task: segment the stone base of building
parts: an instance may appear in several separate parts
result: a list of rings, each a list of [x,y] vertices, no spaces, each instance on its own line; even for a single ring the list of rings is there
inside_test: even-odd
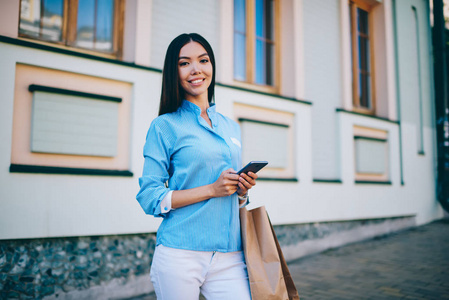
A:
[[[287,225],[275,226],[276,233],[283,251],[284,256],[287,261],[291,261],[302,257],[345,245],[389,234],[410,228],[416,226],[415,217],[413,216],[381,219],[317,223],[309,224]]]
[[[149,276],[150,265],[154,251],[156,237],[154,233],[143,234],[91,237],[75,237],[0,241],[0,299],[123,299],[149,293],[153,290]],[[402,230],[415,226],[415,216],[407,216],[394,218],[287,225],[274,226],[277,235],[287,261],[293,260],[329,249]]]
[[[117,297],[125,298],[131,296],[150,292],[152,288],[149,276],[150,265],[156,242],[156,237],[155,233],[145,234],[106,236],[51,238],[45,239],[11,240],[0,241],[0,299],[40,299],[47,297],[62,299],[109,299]]]

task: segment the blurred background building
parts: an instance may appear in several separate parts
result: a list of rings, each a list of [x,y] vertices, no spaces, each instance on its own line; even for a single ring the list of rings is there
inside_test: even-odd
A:
[[[217,83],[215,99],[219,111],[241,123],[243,161],[266,160],[271,163],[262,171],[256,188],[251,191],[251,207],[266,206],[288,260],[340,245],[426,223],[442,217],[443,211],[438,201],[439,163],[439,146],[437,131],[431,19],[430,0],[25,0],[0,0],[0,85],[1,95],[0,130],[2,141],[0,145],[0,298],[123,298],[151,292],[152,287],[148,276],[159,220],[144,214],[135,198],[143,165],[142,150],[149,125],[158,113],[163,62],[168,43],[177,35],[186,32],[198,32],[212,44],[217,60]],[[447,108],[447,76],[444,99],[442,106]]]

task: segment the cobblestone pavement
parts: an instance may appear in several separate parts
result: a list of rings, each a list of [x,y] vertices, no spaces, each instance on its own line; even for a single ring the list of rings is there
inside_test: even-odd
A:
[[[304,258],[289,264],[289,268],[299,291],[301,299],[416,299],[449,299],[449,221],[447,219],[384,237],[335,249],[313,256]]]
[[[446,219],[388,236],[346,246],[315,255],[306,257],[289,263],[289,268],[302,300],[339,299],[429,299],[449,299],[449,220]],[[156,299],[155,294],[135,298],[131,300],[151,300]]]

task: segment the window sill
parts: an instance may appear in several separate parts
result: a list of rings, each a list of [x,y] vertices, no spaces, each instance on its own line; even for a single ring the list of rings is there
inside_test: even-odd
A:
[[[129,67],[151,71],[159,73],[162,73],[162,70],[155,68],[134,64],[136,63],[127,62],[113,58],[107,57],[76,51],[72,48],[62,47],[49,43],[39,43],[34,40],[29,40],[21,38],[13,38],[5,36],[0,35],[0,43],[5,43],[14,45],[42,50],[66,55],[88,59],[110,63],[119,65]]]
[[[39,85],[31,84],[28,89],[30,92],[34,92],[38,91],[42,92],[53,93],[72,96],[83,97],[91,98],[100,100],[116,102],[122,102],[122,98],[103,95],[90,93],[87,93],[79,91],[64,89],[57,88]]]
[[[375,112],[374,109],[370,109],[361,107],[353,106],[352,111],[358,113],[365,115],[368,115],[375,116]]]
[[[392,123],[397,124],[401,123],[400,122],[395,120],[391,120],[387,118],[377,116],[359,112],[346,110],[342,108],[338,108],[337,107],[336,112],[340,113],[341,112],[351,114],[375,119]]]
[[[120,60],[120,57],[113,53],[109,53],[82,48],[66,45],[62,43],[41,40],[26,36],[21,36],[19,35],[18,39],[26,42],[38,44],[56,48],[59,49],[72,51],[91,55],[110,59]]]
[[[373,184],[388,185],[392,185],[392,182],[390,181],[378,181],[362,180],[356,180],[355,183],[358,184]]]
[[[264,177],[260,177],[256,180],[263,181],[274,181],[291,182],[298,182],[300,181],[296,178],[278,178]]]
[[[129,177],[133,177],[133,173],[128,170],[117,170],[95,169],[73,168],[44,166],[30,165],[11,164],[9,169],[10,173],[24,173],[47,174],[53,174],[76,175],[83,175],[106,176],[114,176]]]
[[[275,86],[263,85],[258,84],[244,81],[234,80],[233,83],[234,86],[241,87],[241,88],[254,90],[266,93],[277,94],[279,93],[279,88]]]
[[[316,183],[328,183],[341,184],[343,183],[342,180],[338,179],[315,179],[317,178],[313,179],[313,182]]]

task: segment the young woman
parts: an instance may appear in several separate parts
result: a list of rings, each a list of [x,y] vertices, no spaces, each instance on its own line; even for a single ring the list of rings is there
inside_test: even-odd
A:
[[[235,171],[241,168],[241,152],[240,129],[238,124],[217,112],[213,102],[215,79],[215,61],[211,46],[202,36],[193,33],[180,35],[173,40],[167,50],[163,71],[162,89],[159,116],[151,123],[144,148],[144,163],[143,176],[139,179],[140,189],[137,198],[145,213],[164,218],[157,233],[157,244],[151,268],[151,277],[158,299],[198,299],[200,291],[208,299],[250,299],[249,283],[242,248],[239,215],[239,207],[247,203],[247,193],[256,183],[257,175],[252,173],[237,175]],[[168,188],[164,185],[168,180]]]

